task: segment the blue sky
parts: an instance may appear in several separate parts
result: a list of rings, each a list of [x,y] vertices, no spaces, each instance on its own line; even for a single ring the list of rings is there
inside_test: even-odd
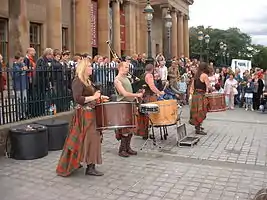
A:
[[[237,27],[241,29],[241,31],[248,33],[252,38],[253,43],[267,45],[267,0],[195,0],[194,4],[190,8],[190,20],[189,25],[191,26],[204,25],[205,27],[210,26],[214,28],[226,29],[230,27]]]

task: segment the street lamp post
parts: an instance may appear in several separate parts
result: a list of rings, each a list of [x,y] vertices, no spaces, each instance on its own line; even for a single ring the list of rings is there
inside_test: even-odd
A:
[[[209,48],[210,36],[209,35],[205,35],[204,39],[206,44],[207,44],[206,52],[207,58],[207,63],[209,63]]]
[[[223,48],[224,54],[224,64],[226,65],[227,64],[226,61],[226,57],[227,53],[226,55],[227,48],[227,44],[224,44]]]
[[[229,60],[230,61],[229,59],[230,55],[228,51],[226,54],[226,64],[229,65],[230,64]]]
[[[204,35],[202,31],[199,31],[198,34],[198,39],[200,43],[200,60],[202,63],[203,50],[203,46],[202,42],[204,38]]]
[[[219,43],[221,54],[221,66],[223,63],[223,53],[224,43],[222,42]]]
[[[147,0],[147,3],[146,7],[145,7],[143,12],[145,13],[147,22],[147,27],[148,49],[148,56],[146,62],[146,64],[154,64],[154,60],[152,56],[152,45],[151,28],[152,22],[154,10],[151,5],[149,0]]]
[[[170,13],[169,9],[165,17],[165,26],[167,29],[167,59],[166,66],[169,67],[171,66],[171,50],[170,48],[171,44],[170,37],[170,33],[172,25],[172,18],[170,14]]]

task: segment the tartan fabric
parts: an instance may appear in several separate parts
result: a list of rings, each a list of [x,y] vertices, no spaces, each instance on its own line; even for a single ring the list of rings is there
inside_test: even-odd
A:
[[[130,134],[134,133],[135,129],[136,128],[123,128],[119,129],[116,129],[115,132],[115,136],[117,140],[121,140],[122,135],[125,134]]]
[[[144,103],[154,102],[158,100],[156,99],[159,98],[155,95],[144,95],[143,100]]]
[[[136,130],[134,135],[138,136],[147,137],[148,135],[149,121],[149,117],[146,115],[142,113],[138,113],[137,118],[137,125]],[[152,95],[145,94],[143,98],[143,103],[146,103],[153,102],[157,101],[157,96],[152,94]]]
[[[95,120],[95,111],[81,108],[77,108],[73,117],[72,120],[70,127],[70,131],[66,139],[60,159],[56,170],[56,173],[61,176],[69,176],[72,172],[80,167],[80,164],[83,158],[83,151],[84,141],[86,133],[92,124],[92,120]]]
[[[144,114],[140,113],[138,113],[137,118],[137,126],[135,131],[135,135],[138,136],[140,136],[144,137],[148,136],[149,120],[148,116]]]
[[[206,97],[205,96],[205,92],[201,91],[195,91],[193,95],[192,96],[190,111],[190,118],[189,122],[191,125],[198,126],[206,119],[207,110],[208,102]]]

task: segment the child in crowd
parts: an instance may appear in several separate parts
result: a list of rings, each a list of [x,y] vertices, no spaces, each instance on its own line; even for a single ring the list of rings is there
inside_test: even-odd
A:
[[[186,97],[187,87],[187,83],[185,82],[185,78],[186,77],[182,76],[180,81],[178,83],[179,92],[181,99],[182,102],[185,106],[186,102]]]
[[[220,84],[218,83],[216,83],[214,87],[215,89],[216,90],[212,93],[223,94],[224,92],[224,91]]]
[[[251,111],[254,111],[253,106],[253,99],[254,83],[253,84],[252,79],[249,75],[246,86],[245,87],[245,101],[246,103],[245,108],[246,112],[250,107]]]

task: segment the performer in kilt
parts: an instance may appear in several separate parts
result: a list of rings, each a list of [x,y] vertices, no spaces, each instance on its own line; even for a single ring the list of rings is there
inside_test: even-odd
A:
[[[202,62],[199,66],[199,67],[194,77],[193,81],[191,85],[190,93],[192,96],[191,104],[190,109],[190,118],[189,122],[190,124],[195,126],[196,134],[199,134],[206,135],[206,131],[205,133],[204,130],[201,126],[202,122],[205,120],[207,112],[207,105],[208,103],[205,94],[209,92],[210,87],[209,78],[208,80],[209,71],[209,67],[207,63]]]
[[[145,73],[141,76],[139,84],[139,88],[141,88],[145,91],[143,97],[143,99],[142,103],[144,103],[155,102],[159,96],[164,95],[164,92],[157,89],[156,84],[155,86],[155,81],[153,73],[154,71],[154,66],[151,64],[147,64],[145,68]],[[139,113],[137,122],[138,124],[137,129],[135,134],[138,136],[142,136],[145,140],[148,136],[149,119],[147,115],[140,113]]]
[[[97,91],[93,84],[89,79],[89,77],[92,73],[92,69],[91,62],[87,57],[78,63],[76,70],[76,75],[73,81],[72,86],[73,96],[74,100],[77,104],[73,118],[71,123],[69,135],[67,136],[59,162],[56,171],[58,175],[63,176],[68,176],[77,169],[82,166],[86,166],[85,175],[101,176],[104,174],[95,169],[95,164],[102,164],[101,149],[101,145],[102,133],[96,130],[96,122],[95,107],[96,101],[101,97],[100,91]]]
[[[118,70],[119,70],[118,74],[115,78],[114,84],[116,89],[117,101],[125,101],[132,102],[137,98],[141,98],[143,95],[143,93],[133,93],[133,91],[131,83],[127,75],[129,71],[129,64],[125,62],[121,62],[118,66]],[[116,133],[116,138],[121,141],[119,149],[118,155],[122,157],[128,157],[131,155],[137,155],[137,152],[131,149],[131,139],[134,131],[135,131],[134,127],[133,129],[129,128],[120,128],[122,129],[118,129],[114,132]]]

